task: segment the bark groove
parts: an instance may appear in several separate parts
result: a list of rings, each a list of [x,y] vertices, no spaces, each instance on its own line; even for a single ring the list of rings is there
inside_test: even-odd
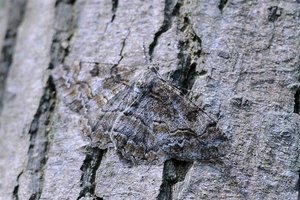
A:
[[[118,0],[112,0],[112,13],[111,24],[113,22],[116,16],[116,14],[118,6]]]
[[[13,191],[13,195],[12,199],[15,200],[19,200],[19,193],[18,195],[19,189],[19,179],[22,174],[23,174],[23,170],[18,176],[17,179],[17,185],[15,186]]]
[[[81,169],[82,173],[81,180],[81,190],[79,195],[78,200],[86,196],[91,196],[95,199],[97,199],[101,200],[102,198],[95,196],[95,184],[96,173],[101,163],[102,158],[106,152],[106,150],[103,150],[97,147],[86,146],[86,156],[80,169]]]
[[[35,115],[31,124],[29,132],[30,138],[30,145],[28,151],[28,162],[26,170],[28,170],[32,179],[30,184],[32,189],[30,197],[30,200],[39,199],[41,195],[43,186],[44,176],[44,167],[47,163],[49,147],[51,142],[51,138],[52,116],[55,108],[56,100],[56,92],[55,87],[53,81],[50,76],[45,89],[44,94],[41,99],[39,107]]]
[[[25,10],[27,4],[27,0],[13,0],[9,2],[9,9],[8,13],[10,13],[8,19],[7,24],[7,28],[4,40],[3,46],[1,50],[0,65],[0,114],[2,109],[2,108],[5,85],[7,74],[8,76],[9,69],[13,61],[13,55],[17,37],[17,33],[18,29],[24,18]]]
[[[183,2],[184,1],[180,0],[178,1],[174,7],[174,1],[172,0],[165,0],[164,15],[164,19],[162,24],[158,31],[155,33],[154,38],[152,42],[149,46],[149,51],[150,61],[152,60],[152,56],[155,48],[157,44],[159,38],[162,34],[166,32],[170,29],[172,25],[173,17],[177,15]]]
[[[223,12],[224,7],[227,5],[228,1],[229,0],[220,0],[218,7],[221,12]]]
[[[176,184],[177,182],[182,181],[183,181],[188,171],[193,163],[194,162],[181,161],[173,159],[169,160],[168,160],[164,163],[163,176],[163,181],[161,186],[159,195],[157,196],[157,200],[172,200],[172,186]]]
[[[75,10],[75,6],[76,0],[57,0],[56,3],[55,26],[54,24],[55,31],[55,35],[54,33],[51,49],[51,61],[49,67],[51,69],[52,69],[56,66],[64,62],[64,59],[68,56],[69,52],[69,44],[72,38],[77,21],[77,15]]]

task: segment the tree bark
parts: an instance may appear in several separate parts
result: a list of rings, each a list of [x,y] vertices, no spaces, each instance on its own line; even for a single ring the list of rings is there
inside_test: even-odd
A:
[[[0,113],[0,199],[81,199],[160,199],[300,199],[299,173],[300,133],[300,79],[299,75],[300,57],[300,0],[275,1],[269,0],[161,0],[149,1],[133,0],[129,1],[119,0],[18,0],[0,1]]]

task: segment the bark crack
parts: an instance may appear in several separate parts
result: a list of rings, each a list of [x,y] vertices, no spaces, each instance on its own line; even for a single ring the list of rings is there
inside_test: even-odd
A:
[[[23,171],[21,171],[17,177],[17,183],[15,187],[14,186],[13,194],[13,198],[11,199],[15,200],[19,200],[19,194],[18,196],[19,188],[19,180],[21,176],[23,173]]]
[[[149,57],[150,62],[152,60],[152,56],[158,40],[161,35],[170,29],[172,25],[173,17],[177,15],[178,14],[183,3],[183,1],[182,0],[178,0],[178,1],[174,7],[173,4],[174,4],[173,0],[165,0],[164,15],[164,19],[162,24],[158,31],[155,33],[154,38],[152,42],[149,46],[149,53],[150,59]]]
[[[6,3],[9,3],[9,6],[7,28],[1,53],[0,62],[0,113],[1,113],[3,101],[5,87],[6,83],[6,79],[8,74],[9,69],[13,61],[13,54],[15,47],[17,36],[18,29],[24,18],[27,2],[27,0],[12,0]]]
[[[51,55],[51,61],[48,69],[52,69],[56,66],[64,62],[65,58],[68,56],[70,49],[70,42],[73,36],[74,30],[76,28],[77,20],[77,14],[75,8],[75,6],[76,0],[57,0],[55,6],[56,6],[55,11],[55,23],[54,25],[55,33],[53,37],[51,48],[50,57]]]
[[[120,58],[118,61],[117,65],[119,65],[119,64],[123,58],[124,57],[123,54],[124,49],[126,44],[126,40],[127,40],[131,32],[130,29],[129,29],[127,34],[123,40],[122,43],[121,49],[119,54]]]
[[[199,36],[195,32],[192,27],[190,20],[187,14],[182,14],[178,13],[179,17],[178,16],[177,26],[179,37],[181,38],[178,43],[179,52],[177,56],[178,60],[178,69],[171,73],[170,77],[173,84],[180,88],[183,94],[184,95],[188,93],[192,88],[196,79],[200,74],[197,70],[197,66],[200,62],[200,58],[202,54],[202,42]]]
[[[228,2],[228,0],[220,0],[219,4],[218,5],[219,10],[222,12],[223,12],[223,10],[227,4]]]
[[[269,13],[268,15],[268,19],[270,22],[274,22],[281,16],[283,9],[279,7],[275,6],[270,7],[268,9]]]
[[[165,161],[164,165],[163,174],[163,181],[161,186],[160,187],[160,191],[158,197],[157,195],[157,200],[172,200],[172,187],[178,182],[179,182],[183,181],[188,171],[193,163],[194,162],[181,161],[174,159],[169,160]]]
[[[111,24],[113,22],[116,16],[116,14],[118,6],[118,0],[112,0],[112,13]]]
[[[52,118],[55,107],[56,101],[56,91],[51,75],[47,82],[42,98],[41,98],[39,106],[31,124],[29,132],[30,138],[30,143],[28,151],[28,160],[26,169],[30,175],[31,194],[29,199],[32,200],[40,198],[42,192],[44,179],[44,169],[47,162],[49,148],[51,141],[51,136]]]
[[[118,75],[116,75],[117,73],[117,68],[123,59],[124,57],[123,52],[126,45],[126,42],[131,32],[130,29],[129,29],[127,34],[123,40],[122,42],[121,49],[119,53],[119,57],[120,57],[116,64],[114,64],[111,68],[110,73],[113,79],[117,82],[118,82]]]
[[[81,182],[81,190],[79,195],[77,199],[78,200],[83,197],[87,196],[91,196],[95,199],[103,199],[101,198],[96,196],[95,193],[95,188],[96,184],[95,181],[96,177],[96,173],[101,163],[103,157],[107,150],[103,150],[97,147],[87,146],[86,149],[86,156],[80,169],[82,171]]]

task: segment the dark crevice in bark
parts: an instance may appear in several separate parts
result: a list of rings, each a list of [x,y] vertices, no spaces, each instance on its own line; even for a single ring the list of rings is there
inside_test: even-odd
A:
[[[118,6],[118,0],[112,0],[112,14],[111,23],[114,21],[116,14]]]
[[[51,140],[51,136],[52,118],[55,107],[56,101],[56,90],[53,81],[51,75],[48,80],[42,97],[38,108],[36,113],[31,123],[29,131],[30,139],[30,143],[28,151],[28,159],[26,171],[30,174],[30,185],[32,190],[29,200],[39,199],[41,195],[43,187],[44,177],[44,168],[47,162],[49,148]]]
[[[183,86],[188,84],[186,83],[188,78],[187,75],[188,74],[191,63],[191,57],[185,52],[186,46],[185,48],[186,43],[183,41],[179,41],[178,48],[179,48],[179,52],[177,57],[179,61],[178,63],[179,69],[175,70],[170,77],[171,79],[173,84],[174,84],[182,90],[182,93],[186,94],[186,88]]]
[[[294,97],[294,113],[300,114],[300,89],[298,89],[295,94]]]
[[[87,146],[86,149],[86,156],[80,169],[81,169],[82,173],[81,180],[81,190],[79,195],[78,200],[83,197],[88,196],[94,197],[92,198],[94,199],[102,199],[102,198],[95,196],[95,183],[96,173],[101,163],[103,156],[106,152],[106,150],[103,150],[97,147]]]
[[[182,94],[186,94],[190,91],[193,86],[197,76],[201,74],[196,70],[202,51],[201,40],[194,31],[192,27],[191,23],[187,15],[182,15],[184,16],[179,16],[178,25],[179,36],[181,36],[181,40],[178,42],[178,46],[179,52],[177,57],[178,59],[178,69],[172,72],[170,76],[172,83],[182,90]]]
[[[13,194],[13,200],[19,200],[18,193],[19,188],[19,184],[18,184],[14,187]]]
[[[198,72],[196,70],[196,63],[192,63],[192,65],[191,63],[187,72],[187,74],[182,83],[182,87],[185,89],[182,91],[184,94],[187,94],[188,90],[189,92],[193,86],[197,76],[198,76]]]
[[[17,183],[13,190],[13,195],[12,199],[15,200],[19,200],[19,193],[18,195],[19,189],[19,179],[23,173],[23,171],[20,173],[19,174],[17,178]]]
[[[172,25],[172,18],[178,14],[183,3],[183,1],[182,0],[178,0],[178,1],[174,7],[173,4],[174,4],[173,0],[165,0],[164,15],[164,19],[162,24],[158,31],[155,33],[154,38],[152,42],[149,46],[149,51],[150,61],[152,60],[152,56],[158,40],[161,35],[170,29]]]
[[[128,32],[125,38],[123,39],[121,49],[119,53],[119,57],[120,57],[117,63],[112,66],[110,72],[110,73],[112,77],[113,80],[114,78],[114,81],[119,82],[119,80],[116,69],[120,63],[123,59],[124,57],[123,52],[126,45],[126,41],[128,38],[130,34],[130,30],[128,30]]]
[[[281,16],[283,9],[276,6],[271,6],[273,7],[269,7],[268,10],[269,12],[268,19],[270,22],[274,22]]]
[[[56,4],[55,15],[55,25],[54,23],[55,35],[54,33],[51,49],[51,61],[49,67],[51,69],[52,69],[56,66],[64,62],[65,58],[68,56],[70,48],[70,42],[72,38],[77,22],[77,15],[75,6],[76,0],[57,0],[55,6]]]
[[[164,165],[163,174],[163,181],[161,186],[160,187],[160,191],[158,196],[157,197],[158,200],[172,200],[172,186],[174,185],[178,182],[183,181],[188,171],[193,163],[191,162],[184,161],[180,161],[175,159],[172,159],[165,161]]]
[[[126,44],[126,40],[127,40],[130,34],[130,30],[128,30],[128,32],[125,38],[123,39],[121,49],[119,54],[120,58],[118,61],[117,65],[120,63],[124,56],[123,57],[123,52]]]
[[[219,10],[222,12],[223,12],[224,7],[227,5],[228,1],[229,0],[220,0],[219,4],[218,5]]]
[[[13,61],[13,54],[15,47],[17,37],[17,33],[18,29],[24,18],[27,2],[27,0],[12,0],[7,2],[9,5],[8,15],[7,28],[5,35],[4,41],[3,42],[3,46],[1,50],[0,65],[0,113],[1,113],[3,101],[4,92],[6,83],[6,79],[9,71],[9,69]]]

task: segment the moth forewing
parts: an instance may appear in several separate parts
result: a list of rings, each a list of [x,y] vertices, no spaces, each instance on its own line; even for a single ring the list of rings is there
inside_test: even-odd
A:
[[[174,158],[185,160],[192,160],[212,157],[216,157],[214,150],[213,154],[208,153],[211,148],[216,148],[228,140],[216,126],[216,121],[202,109],[188,98],[182,91],[163,78],[156,67],[152,65],[132,67],[127,67],[107,65],[102,65],[98,63],[93,66],[78,65],[71,69],[67,67],[61,68],[57,79],[61,89],[65,92],[67,100],[67,106],[87,119],[92,126],[90,135],[92,142],[96,144],[101,148],[108,148],[112,146],[119,152],[122,158],[132,161],[136,163],[157,161],[162,162],[167,159]],[[75,103],[79,106],[77,110],[73,108]],[[80,111],[84,108],[84,112]]]

